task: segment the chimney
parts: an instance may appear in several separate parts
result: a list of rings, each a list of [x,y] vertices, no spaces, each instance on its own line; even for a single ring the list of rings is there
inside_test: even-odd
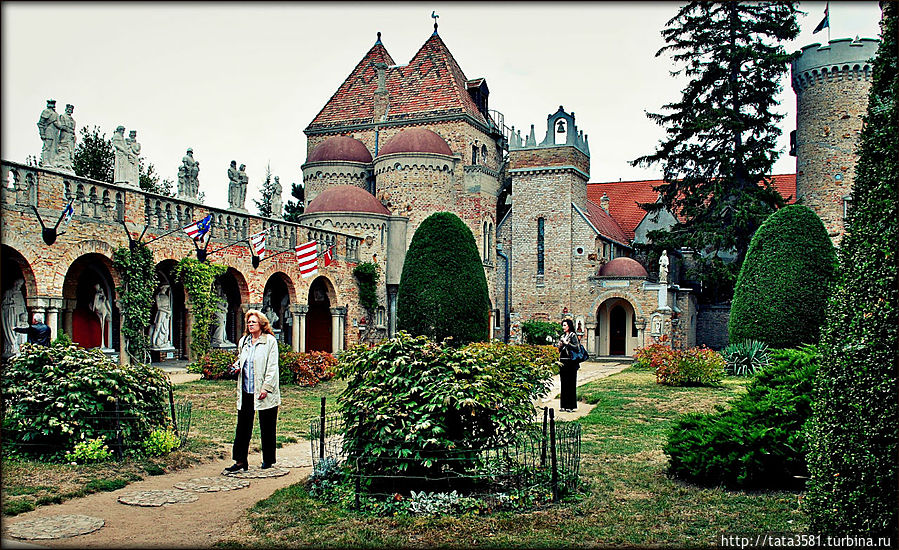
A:
[[[600,200],[600,205],[602,209],[606,211],[606,213],[609,213],[609,208],[610,200],[606,193],[604,192]]]
[[[387,65],[384,63],[375,63],[374,66],[377,72],[377,87],[374,93],[373,118],[375,122],[379,122],[385,119],[389,106],[389,100],[388,91],[386,87],[386,73]]]

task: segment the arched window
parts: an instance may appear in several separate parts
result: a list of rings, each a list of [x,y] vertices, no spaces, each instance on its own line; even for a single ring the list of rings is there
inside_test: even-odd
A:
[[[482,244],[483,251],[482,258],[485,263],[489,260],[489,248],[488,225],[487,220],[483,222]]]
[[[537,275],[544,275],[544,248],[545,226],[545,219],[541,217],[537,219]]]
[[[472,165],[476,165],[478,160],[478,149],[477,145],[472,145],[472,162],[471,160]]]

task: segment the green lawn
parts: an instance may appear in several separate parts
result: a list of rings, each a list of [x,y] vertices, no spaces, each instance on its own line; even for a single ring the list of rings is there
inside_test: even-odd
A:
[[[582,479],[587,483],[583,496],[560,504],[523,514],[431,518],[413,517],[385,518],[368,517],[320,503],[310,497],[302,484],[291,486],[258,503],[247,515],[248,527],[237,540],[222,541],[221,546],[282,546],[379,547],[439,546],[454,547],[518,547],[659,546],[676,547],[717,546],[721,533],[803,532],[807,522],[798,509],[802,494],[793,492],[749,492],[697,487],[669,479],[665,473],[667,460],[661,449],[671,424],[678,415],[691,411],[709,411],[744,391],[747,380],[729,378],[718,388],[675,388],[656,385],[653,373],[631,367],[619,374],[592,383],[579,389],[581,399],[596,404],[596,408],[579,421],[583,424]]]

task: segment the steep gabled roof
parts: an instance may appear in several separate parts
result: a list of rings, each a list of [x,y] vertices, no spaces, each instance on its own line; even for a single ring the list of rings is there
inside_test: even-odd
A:
[[[468,80],[440,36],[434,32],[406,66],[396,66],[380,42],[370,50],[309,125],[307,130],[373,122],[374,93],[377,86],[377,74],[373,64],[380,62],[387,63],[386,84],[389,100],[387,121],[452,114],[468,114],[486,124],[486,120],[467,91]]]
[[[621,227],[613,217],[598,205],[588,199],[586,202],[586,217],[602,236],[613,241],[626,246],[630,246],[631,241]]]

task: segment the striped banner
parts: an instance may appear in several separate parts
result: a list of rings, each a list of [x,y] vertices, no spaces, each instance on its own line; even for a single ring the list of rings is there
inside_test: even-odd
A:
[[[301,245],[295,247],[297,260],[302,278],[308,278],[318,275],[317,246],[317,242],[313,240]]]
[[[260,258],[260,260],[264,258],[266,251],[266,234],[264,231],[251,236],[250,239],[254,253],[254,254]]]

